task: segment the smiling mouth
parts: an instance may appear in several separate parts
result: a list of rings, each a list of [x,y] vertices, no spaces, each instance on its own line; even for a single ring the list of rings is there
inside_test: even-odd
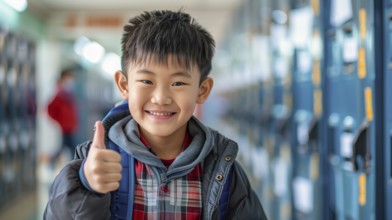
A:
[[[165,112],[149,111],[145,111],[149,114],[155,116],[159,116],[163,117],[162,116],[166,117],[171,116],[175,114],[175,112]]]

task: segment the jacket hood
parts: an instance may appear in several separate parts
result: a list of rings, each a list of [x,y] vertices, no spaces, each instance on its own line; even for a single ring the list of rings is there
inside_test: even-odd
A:
[[[161,161],[161,160],[146,148],[140,139],[140,135],[137,122],[132,117],[129,112],[128,103],[125,102],[112,109],[104,119],[103,123],[108,135],[108,138],[133,157],[142,162],[162,169],[166,169],[165,165]],[[189,172],[198,164],[204,160],[214,147],[215,139],[213,133],[210,128],[205,127],[196,117],[192,117],[188,122],[188,130],[192,138],[190,145],[180,154],[176,158],[167,171],[166,175],[169,180],[172,176],[174,178],[179,175],[183,175]]]

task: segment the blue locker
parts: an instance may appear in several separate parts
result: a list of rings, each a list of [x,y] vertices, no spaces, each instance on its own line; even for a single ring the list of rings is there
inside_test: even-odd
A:
[[[313,94],[312,87],[309,85],[297,85],[294,81],[293,85],[294,89],[294,108],[295,112],[293,122],[293,140],[292,144],[293,160],[293,195],[294,199],[293,204],[293,208],[295,212],[296,219],[315,219],[319,214],[319,210],[318,203],[322,200],[318,196],[317,190],[319,189],[318,175],[313,176],[311,169],[317,168],[318,164],[312,164],[315,157],[319,157],[318,152],[319,148],[318,144],[317,135],[318,121],[314,116],[311,108],[305,108],[311,106],[312,99],[307,94]],[[309,103],[301,103],[304,105],[300,107],[301,102],[297,102],[296,99],[301,97],[301,99],[310,100]],[[319,172],[318,170],[314,172]]]
[[[271,108],[269,112],[270,118],[270,122],[268,126],[267,132],[271,147],[270,160],[270,168],[271,172],[270,179],[272,198],[270,201],[271,207],[271,213],[269,217],[272,219],[292,219],[291,204],[291,188],[289,187],[291,178],[291,155],[290,140],[291,104],[291,94],[290,57],[286,55],[291,52],[286,43],[289,39],[288,10],[290,7],[290,1],[271,1],[271,24],[270,28],[271,56],[272,73],[271,88],[272,93]]]
[[[31,42],[26,42],[25,57],[26,63],[24,63],[21,77],[20,92],[21,92],[20,96],[19,105],[23,109],[19,112],[22,116],[19,119],[21,129],[19,134],[22,145],[22,157],[25,162],[22,166],[23,183],[24,185],[22,187],[27,190],[31,190],[36,187],[37,179],[36,174],[35,176],[37,166],[32,166],[28,164],[37,164],[37,149],[35,144],[36,134],[35,132],[36,128],[36,103],[35,101],[36,97],[35,70],[36,54],[35,45]]]
[[[392,219],[392,209],[389,207],[392,207],[392,95],[391,97],[392,91],[392,1],[388,1],[384,8],[386,12],[384,18],[385,23],[384,26],[384,30],[386,30],[384,37],[384,48],[386,48],[384,55],[385,55],[385,64],[384,66],[386,70],[384,73],[385,79],[384,77],[385,87],[385,95],[384,99],[386,108],[385,109],[385,116],[384,114],[386,124],[385,127],[385,143],[384,147],[385,151],[384,158],[385,156],[385,178],[384,183],[386,187],[385,193],[386,199],[385,198],[386,215],[385,219]]]
[[[319,4],[323,1],[293,1],[291,10],[292,34],[292,39],[294,48],[292,74],[293,113],[292,126],[292,135],[291,142],[292,150],[293,172],[292,176],[293,216],[294,219],[322,219],[324,215],[322,207],[323,203],[322,177],[322,158],[320,142],[320,130],[322,111],[321,98],[322,94],[321,89],[321,52],[313,49],[314,44],[321,41],[322,25],[319,5],[310,4],[316,2]],[[306,35],[302,35],[297,33],[309,33]],[[319,50],[323,48],[317,48]]]
[[[0,191],[1,195],[5,195],[6,191],[5,190],[5,182],[4,173],[6,165],[5,162],[6,144],[6,138],[4,134],[3,127],[2,123],[0,122],[0,175]],[[6,203],[5,196],[2,196],[0,199],[0,207],[3,207]],[[0,119],[2,122],[3,118],[0,117]]]
[[[392,143],[392,102],[391,98],[392,86],[392,42],[392,1],[388,0],[375,2],[375,10],[379,13],[376,13],[374,18],[376,22],[375,43],[376,79],[376,103],[377,108],[376,127],[376,154],[375,156],[377,161],[376,165],[376,219],[392,219],[392,211],[390,207],[392,206]]]
[[[256,102],[258,106],[256,113],[258,114],[255,120],[257,124],[255,129],[258,131],[258,136],[257,143],[259,155],[266,159],[264,173],[260,174],[261,178],[258,193],[264,208],[268,217],[272,217],[274,208],[273,203],[274,199],[273,190],[273,182],[271,166],[270,161],[272,157],[274,147],[272,131],[271,130],[271,122],[272,124],[271,116],[274,93],[272,86],[272,83],[268,80],[262,81],[256,89],[257,94],[257,98]]]
[[[3,129],[3,123],[5,115],[4,110],[3,104],[4,96],[3,94],[5,89],[5,77],[7,65],[7,61],[5,57],[4,46],[5,48],[5,34],[0,27],[0,193],[1,195],[5,195],[5,179],[3,173],[4,173],[5,165],[5,158],[6,140]],[[6,201],[4,197],[6,196],[2,196],[0,199],[0,207],[4,206]]]
[[[374,219],[374,180],[375,172],[373,155],[374,157],[374,126],[373,99],[374,81],[373,40],[371,36],[372,30],[373,3],[365,1],[344,1],[346,6],[346,18],[339,21],[334,20],[342,8],[338,8],[342,2],[332,0],[330,20],[330,25],[326,33],[326,56],[325,99],[325,112],[327,125],[325,145],[328,149],[328,167],[332,169],[332,175],[328,184],[332,195],[328,202],[331,217],[338,219]]]
[[[35,48],[34,44],[12,33],[5,33],[0,31],[0,194],[2,195],[0,199],[0,208],[24,193],[35,189],[36,183],[36,156],[35,135],[36,127],[35,123],[36,119],[36,100],[35,96],[36,92],[35,83]]]

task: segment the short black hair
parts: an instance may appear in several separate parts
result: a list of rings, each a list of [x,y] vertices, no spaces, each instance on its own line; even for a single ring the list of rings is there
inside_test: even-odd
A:
[[[173,55],[175,59],[174,62],[188,69],[197,64],[201,74],[200,80],[204,80],[211,70],[211,63],[215,48],[215,42],[211,34],[194,20],[189,14],[185,13],[180,10],[176,12],[165,10],[156,11],[145,12],[140,15],[130,19],[128,24],[124,25],[124,33],[122,37],[122,50],[121,65],[123,73],[126,75],[129,64],[138,64],[151,61],[152,60],[163,64],[167,64],[169,55]]]

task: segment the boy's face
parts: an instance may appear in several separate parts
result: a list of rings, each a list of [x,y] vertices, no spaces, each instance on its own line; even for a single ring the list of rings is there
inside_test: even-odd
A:
[[[119,70],[115,76],[115,80],[123,98],[128,100],[131,114],[138,123],[143,136],[147,138],[152,136],[163,137],[180,138],[185,132],[187,123],[194,111],[196,104],[202,104],[207,98],[213,86],[213,80],[208,77],[200,84],[200,71],[195,67],[188,70],[178,65],[173,64],[169,58],[168,66],[153,62],[141,65],[129,65],[127,79]]]

